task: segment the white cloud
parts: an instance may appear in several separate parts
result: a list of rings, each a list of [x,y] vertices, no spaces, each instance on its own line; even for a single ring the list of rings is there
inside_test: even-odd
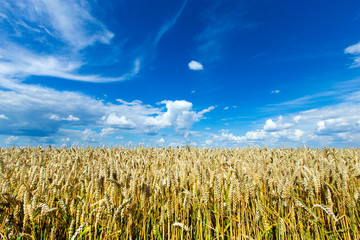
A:
[[[110,113],[107,118],[106,117],[105,123],[109,125],[115,125],[122,128],[131,128],[135,126],[135,123],[128,119],[124,116],[118,116],[114,113]]]
[[[96,132],[90,129],[86,129],[82,132],[81,137],[81,138],[83,141],[92,142],[96,142],[99,138],[99,134]]]
[[[19,138],[18,136],[12,136],[8,137],[5,141],[5,142],[7,145],[15,143]]]
[[[228,107],[224,107],[224,110],[228,110],[230,108]]]
[[[101,129],[100,135],[103,136],[104,136],[115,133],[116,131],[116,129],[115,128],[107,127],[109,128],[105,128]]]
[[[4,115],[5,114],[0,114],[0,119],[3,119],[8,120],[9,118]]]
[[[317,122],[317,128],[318,126],[317,131],[321,131],[321,130],[325,129],[325,122],[324,121],[321,121]]]
[[[0,6],[0,11],[8,13],[12,16],[5,21],[0,22],[0,33],[2,37],[0,41],[0,75],[16,77],[24,77],[32,75],[41,76],[48,76],[72,80],[90,82],[110,82],[126,80],[136,75],[140,71],[141,58],[126,59],[127,62],[134,64],[126,68],[124,73],[109,77],[103,76],[99,74],[78,74],[79,69],[89,63],[89,61],[84,62],[82,54],[84,49],[90,47],[94,47],[95,43],[110,44],[114,34],[108,30],[106,26],[100,21],[91,15],[91,8],[96,6],[97,2],[92,2],[68,0],[63,1],[57,0],[23,0],[13,1],[3,0]],[[40,42],[42,47],[40,52],[36,47],[39,43],[32,42]],[[97,58],[96,61],[102,61]]]
[[[164,138],[160,138],[162,139],[157,140],[157,143],[162,144],[165,142]]]
[[[214,140],[219,141],[225,141],[240,142],[244,142],[246,139],[246,137],[242,136],[236,136],[231,133],[229,133],[226,131],[222,131],[221,135],[213,135]]]
[[[138,100],[135,100],[131,102],[128,102],[124,100],[120,99],[116,99],[116,101],[122,104],[130,106],[134,106],[137,105],[142,104],[142,101]]]
[[[304,134],[305,132],[299,129],[295,129],[294,134],[295,140],[299,140]]]
[[[104,77],[100,75],[89,75],[77,74],[76,71],[85,64],[81,60],[76,60],[63,56],[59,56],[47,54],[38,54],[13,44],[11,45],[7,45],[3,48],[0,48],[0,53],[4,57],[0,59],[0,75],[9,76],[27,76],[31,75],[42,76],[49,76],[79,81],[92,82],[110,82],[126,80],[138,73],[140,68],[140,59],[136,59],[133,64],[133,68],[130,72],[118,77]]]
[[[245,135],[247,140],[253,140],[264,139],[266,135],[266,132],[263,130],[257,130],[255,131],[250,131],[245,134],[247,135]]]
[[[279,94],[280,92],[280,90],[274,90],[270,92],[273,94]]]
[[[356,44],[350,46],[345,49],[345,53],[352,54],[360,54],[360,42]]]
[[[293,118],[295,122],[296,123],[300,122],[299,121],[302,117],[299,115],[298,115]]]
[[[156,129],[173,127],[177,132],[181,132],[188,133],[190,129],[194,123],[200,121],[205,113],[209,112],[215,108],[212,106],[197,113],[193,111],[191,111],[192,107],[192,103],[184,100],[180,100],[172,101],[165,100],[159,104],[166,104],[166,112],[155,117],[151,117],[145,118],[144,125],[148,127]]]
[[[70,115],[66,118],[64,118],[64,120],[69,121],[78,121],[81,120],[77,117],[72,116],[74,115]]]
[[[265,124],[264,129],[265,130],[267,131],[276,130],[277,126],[277,125],[276,123],[271,120],[273,119],[268,119]]]
[[[353,129],[358,127],[358,125],[355,121],[360,118],[360,116],[354,116],[353,120],[356,120],[354,121],[349,121],[352,119],[341,117],[331,118],[317,122],[317,127],[318,125],[317,131],[321,134],[327,134],[343,132],[347,132],[353,130]],[[360,127],[359,130],[360,132]]]
[[[203,65],[200,63],[196,61],[192,60],[188,65],[189,69],[194,70],[203,70]]]
[[[345,147],[359,147],[360,131],[360,101],[354,101],[353,95],[349,95],[346,100],[342,103],[320,108],[303,111],[278,117],[277,122],[270,119],[265,120],[264,127],[249,131],[242,136],[236,136],[229,132],[224,132],[220,135],[213,135],[213,139],[215,143],[235,142],[244,144],[253,143],[275,147],[281,146],[282,143],[288,146],[300,146],[304,144],[316,147],[330,146]]]
[[[20,26],[33,32],[44,32],[51,35],[72,46],[73,48],[82,49],[97,42],[108,44],[114,35],[101,22],[91,15],[91,6],[84,1],[75,1],[67,0],[63,1],[57,0],[18,0],[14,2],[10,1],[4,0],[0,9],[10,12],[12,13],[11,24],[15,29],[15,30],[20,31]]]
[[[349,96],[351,96],[354,98],[353,101],[359,101],[359,96],[353,93],[359,88],[359,79],[353,79],[355,80],[345,81],[340,83],[334,86],[332,90],[317,93],[310,95],[303,96],[299,98],[284,102],[273,104],[268,104],[264,109],[265,111],[272,112],[282,110],[292,110],[293,113],[297,109],[311,108],[316,102],[317,105],[321,104],[319,103],[324,104],[324,102],[330,102],[335,100],[340,101],[350,101]]]
[[[59,121],[62,119],[57,115],[55,114],[51,114],[49,117],[49,119]]]
[[[80,119],[76,117],[72,116],[74,115],[69,115],[68,117],[64,118],[62,118],[55,114],[50,114],[49,119],[59,121],[79,121]]]
[[[212,106],[208,107],[209,108],[203,110],[199,112],[200,115],[204,115],[204,114],[209,112],[215,109],[215,106]]]
[[[263,129],[266,131],[270,132],[273,131],[278,131],[280,130],[289,128],[293,126],[293,124],[289,123],[282,123],[283,119],[283,117],[281,116],[279,116],[277,121],[275,123],[272,119],[268,119],[265,124]]]
[[[346,48],[344,52],[347,54],[351,54],[354,55],[353,60],[353,65],[352,63],[351,67],[360,67],[360,41],[359,43],[352,45]]]
[[[215,108],[211,106],[201,111],[192,111],[193,103],[183,100],[172,101],[168,100],[160,102],[166,107],[155,107],[144,104],[138,100],[128,102],[119,99],[116,104],[111,103],[107,103],[102,100],[97,100],[81,93],[64,91],[59,91],[37,85],[32,85],[11,81],[0,77],[0,85],[3,90],[0,89],[0,107],[2,114],[12,121],[3,121],[0,125],[0,134],[34,136],[53,136],[60,133],[62,138],[70,137],[75,138],[81,138],[84,140],[95,140],[114,132],[127,130],[133,133],[148,134],[157,134],[163,129],[167,128],[175,130],[176,132],[185,136],[190,136],[192,125],[200,120],[205,118],[204,115]],[[68,127],[80,129],[88,129],[88,132],[64,131],[63,129]],[[95,132],[102,131],[96,136],[90,130]],[[99,128],[103,130],[94,130]]]
[[[287,141],[291,141],[291,140],[295,141],[299,141],[302,136],[304,135],[304,131],[303,131],[299,129],[286,129],[284,130],[277,131],[275,132],[271,132],[267,135],[267,139],[272,138],[273,138],[273,141],[280,141],[280,139]]]

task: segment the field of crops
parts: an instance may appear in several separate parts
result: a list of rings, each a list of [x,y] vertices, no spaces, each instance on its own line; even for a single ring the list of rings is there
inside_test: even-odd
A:
[[[0,238],[5,239],[341,239],[360,239],[360,204],[359,200],[360,182],[360,149],[269,149],[263,148],[227,149],[204,149],[188,147],[178,148],[43,148],[0,148]]]

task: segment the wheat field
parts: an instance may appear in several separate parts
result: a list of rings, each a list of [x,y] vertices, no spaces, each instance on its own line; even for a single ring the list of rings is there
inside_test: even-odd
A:
[[[204,149],[191,147],[173,148],[63,148],[21,147],[19,148],[0,148],[0,235],[2,239],[360,239],[359,197],[360,157],[360,149],[336,149],[332,148],[316,149],[301,148],[295,149],[242,148],[232,149]]]

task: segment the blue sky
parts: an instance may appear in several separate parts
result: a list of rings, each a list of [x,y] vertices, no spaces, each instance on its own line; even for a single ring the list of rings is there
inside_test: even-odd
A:
[[[360,1],[287,1],[189,0],[183,1],[105,0],[101,1],[91,0],[0,0],[0,146],[4,147],[16,145],[91,146],[168,146],[191,145],[201,147],[243,147],[247,146],[290,147],[360,147]]]

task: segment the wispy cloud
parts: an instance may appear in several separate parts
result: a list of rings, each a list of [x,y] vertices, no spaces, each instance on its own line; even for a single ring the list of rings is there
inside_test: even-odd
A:
[[[360,41],[359,43],[352,45],[346,48],[344,52],[347,54],[349,54],[353,55],[353,62],[351,66],[349,67],[360,67]]]
[[[16,136],[11,136],[9,137],[5,140],[6,145],[7,144],[8,145],[16,143],[16,141],[20,138]]]
[[[133,62],[133,66],[123,70],[124,73],[117,73],[110,76],[103,76],[102,73],[85,73],[81,70],[89,64],[89,60],[84,61],[85,49],[92,48],[101,48],[101,46],[107,46],[112,49],[118,46],[113,46],[111,41],[114,35],[103,23],[91,14],[92,8],[96,7],[96,2],[78,1],[68,0],[64,1],[54,0],[36,0],[24,1],[26,0],[13,1],[3,0],[0,6],[0,10],[3,18],[0,22],[0,57],[0,75],[14,77],[25,77],[33,75],[38,76],[48,76],[72,80],[90,82],[110,82],[127,80],[137,75],[140,70],[142,58],[140,54],[138,58],[131,55],[130,59],[123,60],[129,63]],[[98,57],[93,61],[99,61]]]
[[[226,42],[238,31],[242,31],[246,29],[253,29],[257,28],[257,24],[246,21],[244,17],[244,12],[241,7],[239,3],[235,1],[231,2],[227,1],[215,1],[215,4],[211,7],[203,11],[202,17],[207,26],[202,32],[198,34],[195,38],[199,45],[197,50],[199,55],[204,61],[206,60],[207,62],[216,61],[222,58],[224,53],[224,47],[226,46]]]
[[[22,0],[16,1],[2,0],[0,6],[0,56],[0,75],[23,77],[32,76],[48,76],[71,80],[97,83],[121,81],[130,79],[136,76],[140,71],[144,61],[149,61],[154,51],[164,34],[175,25],[187,4],[187,0],[183,1],[175,13],[169,18],[163,19],[138,38],[130,31],[121,36],[116,36],[99,17],[95,15],[93,10],[100,7],[96,1],[56,0]],[[114,70],[110,73],[97,72],[90,66],[102,64],[102,61],[106,62],[105,66],[114,65]],[[96,53],[109,52],[111,59],[108,55],[99,57],[101,54],[92,55],[96,48]],[[159,28],[158,32],[154,34],[154,28]]]
[[[85,63],[79,60],[70,59],[61,55],[57,56],[53,54],[39,54],[13,44],[8,44],[1,48],[0,49],[0,54],[3,58],[0,58],[0,75],[15,77],[26,77],[31,75],[40,76],[49,76],[72,80],[91,82],[109,82],[126,80],[137,74],[140,68],[140,60],[136,59],[133,64],[134,64],[133,68],[130,72],[118,77],[104,77],[100,75],[94,75],[78,74],[77,72]]]
[[[360,91],[360,79],[353,79],[355,80],[343,81],[332,86],[328,86],[328,91],[320,92],[303,96],[298,98],[282,102],[273,104],[269,104],[261,109],[266,112],[275,111],[281,111],[285,110],[290,111],[294,111],[309,108],[316,106],[326,105],[330,105],[337,102],[346,101],[349,96],[356,97],[353,93],[359,91]]]
[[[171,20],[165,23],[160,29],[154,40],[154,45],[156,46],[165,33],[174,26],[176,22],[181,15],[188,1],[189,0],[184,0],[183,4]]]
[[[106,26],[90,14],[91,7],[86,1],[77,1],[67,0],[63,1],[55,0],[28,0],[11,1],[3,0],[0,9],[11,17],[6,18],[7,24],[11,26],[14,32],[21,35],[26,34],[47,34],[66,44],[70,45],[74,49],[82,49],[98,42],[105,44],[109,44],[114,35],[113,33],[106,28]]]

